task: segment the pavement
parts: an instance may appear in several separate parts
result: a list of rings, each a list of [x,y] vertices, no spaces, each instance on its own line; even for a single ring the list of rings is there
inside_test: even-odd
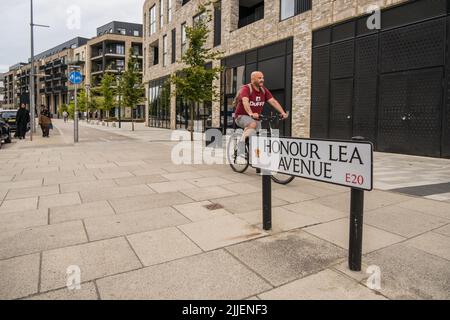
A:
[[[450,160],[375,153],[375,190],[366,194],[364,223],[363,268],[361,272],[350,272],[347,265],[350,193],[347,188],[297,178],[288,186],[273,185],[273,231],[267,232],[261,229],[261,178],[252,169],[243,174],[234,173],[227,165],[174,165],[170,159],[176,143],[171,140],[172,131],[136,125],[134,133],[126,123],[122,128],[84,123],[80,123],[80,143],[73,144],[72,124],[56,120],[49,140],[36,135],[32,141],[16,141],[0,150],[0,299],[226,299],[450,299],[450,201],[446,185],[450,182]]]

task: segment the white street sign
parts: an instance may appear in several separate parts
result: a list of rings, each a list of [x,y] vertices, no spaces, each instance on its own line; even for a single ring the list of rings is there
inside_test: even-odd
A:
[[[369,142],[360,142],[287,138],[256,136],[252,136],[250,146],[250,162],[252,167],[274,172],[282,173],[329,183],[336,184],[369,191],[373,189],[373,145]]]

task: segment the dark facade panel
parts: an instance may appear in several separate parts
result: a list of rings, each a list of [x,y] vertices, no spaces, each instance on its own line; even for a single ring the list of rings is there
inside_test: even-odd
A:
[[[275,58],[263,61],[259,63],[259,70],[265,74],[265,85],[272,90],[285,89],[285,73],[280,71],[285,69],[285,57],[283,56],[281,57]]]
[[[328,46],[313,49],[312,62],[312,91],[311,114],[311,120],[310,129],[312,138],[328,138],[329,114],[329,73],[330,47]]]
[[[446,0],[421,0],[419,1],[415,1],[382,11],[381,17],[382,25],[382,30],[385,30],[418,22],[428,19],[435,18],[441,16],[445,16],[447,11],[448,1]]]
[[[445,42],[443,41],[446,32],[445,19],[436,19],[434,20],[381,33],[381,56],[382,72],[389,72],[437,66],[445,64]]]
[[[355,23],[354,21],[350,21],[334,26],[332,29],[332,42],[335,42],[344,40],[353,39],[355,36]]]
[[[344,42],[331,45],[330,49],[331,71],[330,75],[332,79],[351,77],[353,76],[354,64],[354,40]]]
[[[324,29],[318,30],[313,33],[313,38],[312,43],[313,41],[313,47],[321,46],[322,45],[326,45],[330,43],[331,41],[331,28],[326,28]]]
[[[283,42],[278,42],[268,46],[262,48],[258,50],[258,57],[259,61],[267,59],[281,56],[286,54],[286,41],[281,41]]]
[[[219,0],[219,2],[215,4],[214,11],[214,46],[217,46],[221,44],[221,36],[222,32],[221,23],[222,16],[221,11],[221,3]]]
[[[172,41],[171,59],[171,63],[175,63],[176,61],[176,29],[173,29],[171,33]]]
[[[352,112],[353,102],[353,78],[344,79],[331,80],[330,93],[330,118],[329,137],[335,139],[351,139],[353,130],[352,125],[352,120],[353,116]]]
[[[450,158],[450,58],[447,54],[446,61],[446,72],[445,87],[444,85],[445,91],[445,96],[444,94],[445,101],[444,108],[442,113],[443,117],[442,122],[443,129],[441,147],[442,145],[442,156],[445,157]],[[447,30],[450,30],[450,15],[447,19]],[[450,43],[450,31],[447,35],[447,43]]]

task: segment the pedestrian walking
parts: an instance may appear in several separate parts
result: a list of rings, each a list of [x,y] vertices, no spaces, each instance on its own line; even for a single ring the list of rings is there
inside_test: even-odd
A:
[[[51,118],[52,117],[47,107],[43,105],[41,106],[42,110],[39,117],[39,124],[41,127],[43,133],[43,137],[49,137],[49,132],[53,127],[52,123]]]
[[[17,137],[20,139],[25,139],[28,124],[30,121],[30,114],[28,110],[26,108],[26,104],[22,103],[19,108],[17,112],[16,119],[16,129]]]
[[[69,115],[67,111],[64,111],[63,113],[63,117],[65,124],[68,120],[68,117]]]

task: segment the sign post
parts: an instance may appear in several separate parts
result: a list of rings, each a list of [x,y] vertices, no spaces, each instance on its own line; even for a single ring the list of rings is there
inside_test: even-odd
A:
[[[369,142],[364,141],[363,137],[356,137],[351,141],[323,140],[253,136],[250,145],[250,162],[252,167],[260,169],[264,172],[263,179],[263,222],[264,230],[271,230],[271,209],[265,206],[271,204],[270,174],[267,172],[275,172],[328,183],[351,187],[351,201],[349,247],[349,268],[353,271],[361,271],[361,265],[363,224],[364,196],[364,190],[369,191],[373,190],[373,145]]]
[[[74,71],[69,74],[69,81],[73,84],[75,85],[75,98],[74,119],[74,143],[78,143],[79,139],[78,126],[78,109],[77,92],[78,86],[82,81],[83,78],[81,73],[76,71]]]

